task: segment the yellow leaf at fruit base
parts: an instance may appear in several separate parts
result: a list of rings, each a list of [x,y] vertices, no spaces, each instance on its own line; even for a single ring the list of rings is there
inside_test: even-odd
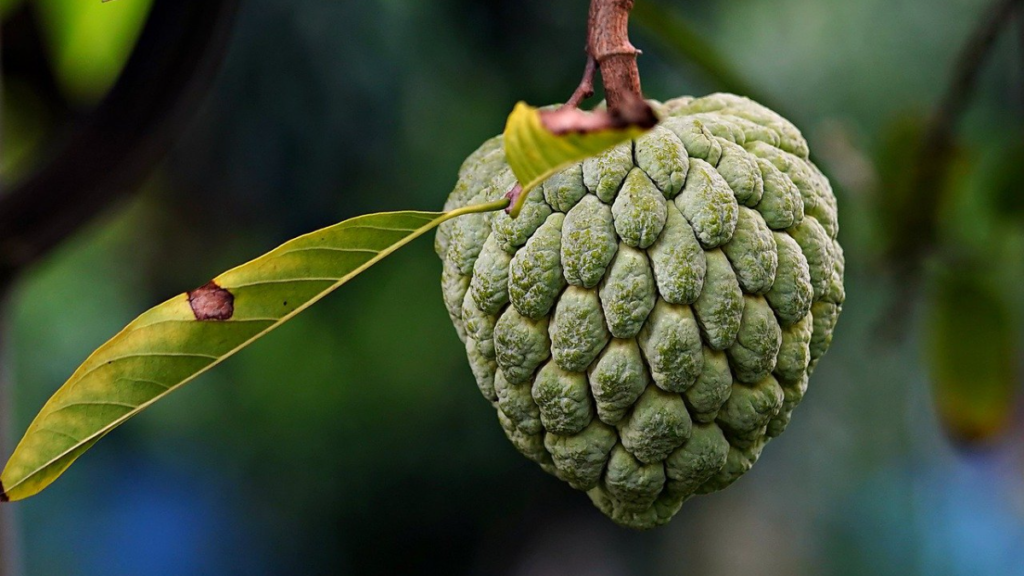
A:
[[[513,218],[517,215],[530,190],[557,172],[573,163],[596,155],[620,143],[640,136],[649,129],[633,125],[614,127],[608,122],[593,122],[601,128],[573,130],[558,133],[554,132],[546,126],[542,116],[548,112],[518,101],[508,118],[504,132],[504,144],[507,163],[515,175],[522,189],[509,211]],[[608,114],[602,111],[591,113],[577,111],[579,115]]]

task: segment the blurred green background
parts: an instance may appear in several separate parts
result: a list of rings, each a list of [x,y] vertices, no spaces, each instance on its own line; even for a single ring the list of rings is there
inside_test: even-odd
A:
[[[17,506],[25,571],[29,575],[328,574],[688,575],[1024,575],[1024,445],[1019,411],[1024,289],[1024,9],[1007,25],[981,66],[975,91],[936,181],[914,187],[924,126],[948,87],[957,54],[992,2],[979,0],[778,0],[640,1],[632,27],[646,95],[661,99],[728,88],[748,91],[801,126],[816,161],[832,179],[839,198],[842,242],[847,254],[847,302],[833,343],[792,423],[748,475],[724,492],[692,500],[669,526],[642,534],[614,527],[587,499],[516,453],[477,390],[440,298],[440,264],[423,239],[358,278],[325,301],[110,435],[44,493]],[[37,410],[88,353],[144,309],[299,234],[367,211],[440,208],[462,159],[497,131],[515,102],[554,103],[570,95],[582,70],[586,2],[242,0],[222,69],[176,146],[142,188],[22,275],[9,304],[9,369],[15,383],[13,429],[19,436]],[[28,178],[67,119],[47,104],[56,94],[72,115],[87,114],[114,82],[145,19],[151,0],[2,0],[3,34],[23,37],[31,24],[57,90],[44,98],[30,80],[8,69],[3,79],[4,182]]]

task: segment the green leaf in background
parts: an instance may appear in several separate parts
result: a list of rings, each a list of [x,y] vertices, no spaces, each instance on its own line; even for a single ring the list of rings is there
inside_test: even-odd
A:
[[[0,103],[0,117],[3,121],[2,150],[0,157],[0,177],[10,187],[19,177],[29,172],[49,134],[48,110],[28,84],[16,78],[4,78],[3,94]]]
[[[913,269],[919,265],[924,256],[944,241],[943,219],[967,222],[963,213],[947,209],[964,188],[965,179],[971,178],[972,164],[969,147],[962,144],[957,137],[951,136],[949,141],[930,154],[924,152],[929,120],[927,116],[908,111],[883,127],[875,159],[879,182],[872,199],[876,224],[873,235],[884,257],[900,268]]]
[[[991,439],[1007,429],[1011,421],[1017,385],[1014,372],[1015,354],[1015,335],[1012,311],[996,291],[985,285],[985,267],[958,266],[940,271],[936,279],[928,312],[927,355],[937,412],[949,435],[955,440],[969,444]]]
[[[993,211],[999,218],[1017,223],[1024,223],[1024,194],[1021,194],[1021,184],[1024,180],[1024,145],[1019,140],[1005,143],[999,149],[999,154],[988,175],[992,180],[989,189],[992,195]]]
[[[546,112],[524,103],[519,101],[508,118],[504,132],[504,144],[507,162],[523,189],[509,212],[513,217],[517,215],[530,190],[558,171],[577,161],[596,155],[617,144],[641,136],[647,129],[636,126],[610,127],[597,115],[608,114],[602,111],[591,113],[572,111],[584,117],[592,117],[601,128],[590,130],[574,130],[557,133],[546,126],[542,117]]]
[[[289,319],[385,257],[445,221],[464,214],[497,210],[508,206],[507,199],[441,213],[407,211],[360,216],[292,240],[258,258],[226,272],[204,286],[171,299],[147,311],[89,356],[38,413],[0,476],[0,500],[19,500],[36,494],[50,484],[80,456],[108,432]]]
[[[934,218],[921,218],[918,213],[934,211],[933,204],[938,202],[933,190],[923,191],[914,188],[915,159],[918,154],[928,117],[908,111],[884,126],[879,136],[880,142],[873,159],[878,175],[879,183],[872,199],[878,226],[873,239],[880,244],[880,251],[896,259],[906,257],[912,251],[912,247],[924,242],[931,244],[934,240]]]
[[[134,46],[149,11],[152,0],[131,0],[119,2],[101,2],[97,0],[33,0],[48,46],[53,69],[62,89],[71,100],[84,104],[94,103],[106,93],[116,80]]]

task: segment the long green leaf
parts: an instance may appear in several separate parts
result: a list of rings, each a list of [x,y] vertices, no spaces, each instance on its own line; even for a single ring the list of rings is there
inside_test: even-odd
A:
[[[506,199],[441,213],[407,211],[360,216],[289,241],[269,253],[222,274],[203,287],[175,297],[147,311],[89,356],[38,413],[0,476],[0,501],[24,499],[43,490],[98,440],[125,421],[304,310],[381,259],[445,221],[464,214],[497,210],[509,205]]]

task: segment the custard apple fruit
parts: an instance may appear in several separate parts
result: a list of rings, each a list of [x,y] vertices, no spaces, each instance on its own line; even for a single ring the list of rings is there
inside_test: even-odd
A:
[[[662,121],[641,137],[563,170],[530,192],[517,219],[503,212],[466,215],[443,224],[436,235],[436,250],[443,261],[442,287],[446,306],[467,354],[480,391],[492,403],[506,435],[521,453],[575,488],[586,492],[599,509],[619,524],[644,529],[668,522],[688,497],[724,489],[752,467],[768,440],[782,433],[806,391],[809,376],[829,345],[844,299],[844,257],[837,239],[836,201],[829,182],[809,159],[808,145],[794,125],[752,100],[728,94],[652,103]],[[515,185],[499,136],[487,141],[466,160],[444,209],[499,199]]]

